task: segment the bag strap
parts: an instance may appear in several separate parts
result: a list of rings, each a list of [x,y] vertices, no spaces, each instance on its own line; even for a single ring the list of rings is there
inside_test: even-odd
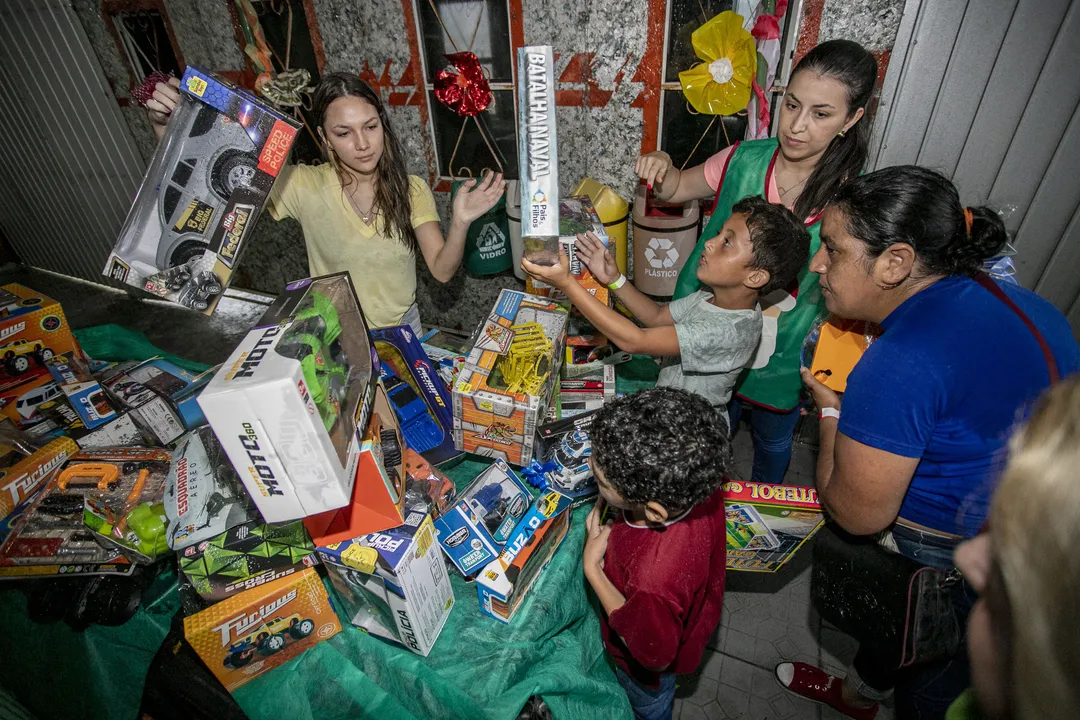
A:
[[[1060,378],[1058,366],[1051,350],[1045,338],[1030,318],[1004,291],[989,275],[981,271],[975,274],[973,279],[1009,308],[1025,325],[1039,345],[1048,369],[1051,385],[1056,384]]]

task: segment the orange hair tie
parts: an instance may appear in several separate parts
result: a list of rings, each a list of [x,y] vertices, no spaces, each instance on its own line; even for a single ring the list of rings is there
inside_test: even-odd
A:
[[[971,209],[966,206],[963,210],[965,225],[965,230],[968,237],[970,237],[972,228],[973,217]]]

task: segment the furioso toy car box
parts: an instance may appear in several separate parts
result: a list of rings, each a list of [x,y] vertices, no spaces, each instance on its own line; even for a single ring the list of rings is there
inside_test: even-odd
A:
[[[21,379],[9,379],[0,385],[0,413],[21,428],[27,429],[45,423],[47,419],[42,409],[48,403],[63,400],[63,391],[47,371],[40,375],[30,375]],[[51,425],[47,425],[47,429],[53,429]]]
[[[428,655],[449,615],[454,599],[445,564],[437,545],[430,515],[412,512],[403,526],[319,548],[319,554],[335,587],[342,596],[344,609],[352,624],[372,634],[397,643],[422,656]]]
[[[295,519],[343,507],[350,502],[361,452],[362,434],[368,427],[378,376],[378,359],[370,343],[366,323],[347,272],[290,283],[208,384],[197,401],[264,518],[270,523]]]
[[[230,691],[299,655],[317,643],[340,632],[341,626],[323,584],[312,568],[295,575],[277,580],[234,596],[184,619],[184,637],[218,680]]]
[[[477,577],[476,584],[481,611],[502,622],[509,623],[526,595],[555,552],[568,530],[571,516],[570,499],[555,492],[548,492],[539,496],[515,528],[506,545],[497,558],[489,563]]]
[[[197,395],[209,381],[211,373],[194,374],[163,358],[157,357],[138,363],[122,363],[101,374],[101,382],[120,409],[130,412],[133,420],[158,444],[167,445],[176,441],[188,429],[196,427],[204,422],[203,414],[196,400]]]
[[[367,429],[362,435],[351,498],[343,507],[307,517],[303,521],[317,545],[340,542],[400,525],[405,520],[406,476],[403,450],[405,446],[384,388],[380,382],[376,388]]]
[[[503,289],[492,311],[477,330],[467,361],[460,372],[453,393],[455,446],[460,450],[503,459],[512,464],[525,465],[532,459],[535,428],[543,421],[558,377],[567,320],[567,309],[550,300],[511,290]]]
[[[207,601],[216,602],[241,592],[302,571],[317,564],[314,544],[300,521],[266,524],[257,519],[235,526],[212,538],[187,547],[178,552],[180,570],[196,592]]]
[[[559,243],[568,256],[570,272],[582,286],[603,303],[610,305],[612,298],[611,292],[607,286],[599,282],[579,258],[576,249],[576,235],[591,232],[602,242],[605,247],[609,245],[609,237],[588,195],[562,198],[559,203]],[[526,276],[526,291],[534,295],[566,300],[565,294],[547,284]]]
[[[13,511],[15,507],[29,498],[42,488],[63,464],[79,450],[76,445],[70,438],[58,438],[34,453],[0,470],[0,520]]]
[[[407,445],[435,464],[440,464],[461,454],[454,446],[452,400],[451,394],[441,381],[434,366],[408,325],[371,330],[371,337],[381,363],[381,377],[396,414]]]
[[[55,355],[75,353],[82,355],[59,303],[35,291],[18,284],[9,284],[0,287],[0,361],[8,378],[26,381],[33,375],[47,375],[46,362]]]
[[[440,545],[464,577],[470,577],[498,555],[517,523],[527,510],[531,499],[531,494],[526,486],[503,460],[499,459],[482,471],[459,496],[459,501],[435,522]]]
[[[92,430],[106,424],[117,416],[100,384],[92,375],[86,363],[74,353],[66,355],[55,355],[47,363],[50,374],[60,387],[70,406],[77,414],[85,428]]]
[[[164,507],[168,522],[168,543],[175,550],[179,550],[219,535],[228,529],[258,518],[258,512],[209,426],[204,426],[182,437],[173,454],[173,461],[167,478]]]
[[[294,142],[299,125],[287,114],[204,70],[189,65],[181,80],[180,98],[102,274],[209,315],[213,311],[232,274]]]

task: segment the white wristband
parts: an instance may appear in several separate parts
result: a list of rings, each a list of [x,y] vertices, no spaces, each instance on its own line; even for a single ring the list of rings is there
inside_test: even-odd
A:
[[[616,291],[622,287],[627,281],[626,275],[620,273],[619,277],[615,280],[607,285],[609,290]]]
[[[840,409],[831,407],[820,408],[819,419],[823,420],[824,418],[829,417],[839,420],[840,416]]]

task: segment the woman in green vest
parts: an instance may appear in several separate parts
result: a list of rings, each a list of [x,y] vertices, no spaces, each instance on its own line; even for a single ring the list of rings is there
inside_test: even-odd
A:
[[[819,45],[798,62],[784,96],[776,129],[779,137],[735,143],[694,168],[680,171],[664,151],[640,156],[635,169],[660,201],[678,202],[715,196],[711,217],[679,276],[674,298],[684,297],[699,289],[695,273],[705,241],[715,236],[729,216],[733,205],[745,196],[758,195],[791,208],[805,222],[811,234],[810,257],[819,248],[820,210],[843,181],[860,173],[867,157],[870,124],[862,119],[874,88],[879,68],[873,56],[858,43],[836,39]],[[805,267],[787,289],[775,291],[762,299],[764,327],[757,353],[740,378],[729,411],[733,430],[744,407],[749,410],[754,449],[752,480],[781,484],[790,460],[794,427],[798,421],[802,386],[799,371],[802,344],[822,305],[817,276]]]

